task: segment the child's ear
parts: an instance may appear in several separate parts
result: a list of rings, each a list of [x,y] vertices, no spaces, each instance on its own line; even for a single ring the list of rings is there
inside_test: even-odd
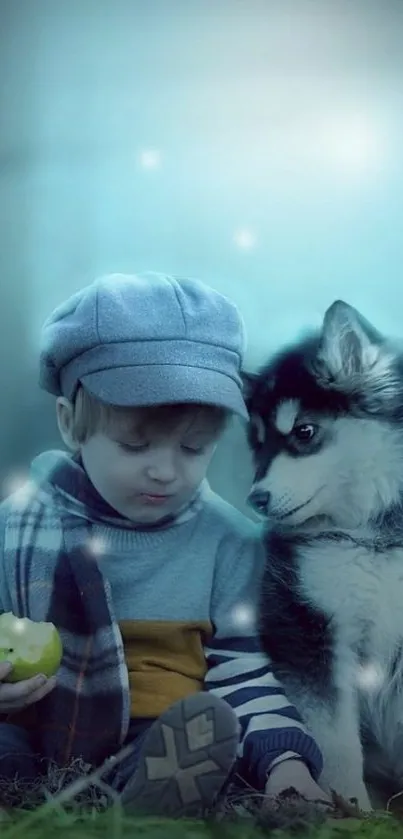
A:
[[[58,397],[56,401],[56,414],[59,431],[63,441],[67,448],[73,452],[77,451],[79,447],[75,439],[74,432],[74,409],[72,403],[64,397]]]

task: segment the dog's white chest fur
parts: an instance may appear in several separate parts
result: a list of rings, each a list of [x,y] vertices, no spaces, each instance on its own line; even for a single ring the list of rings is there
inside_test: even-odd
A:
[[[305,551],[300,559],[300,573],[301,585],[304,595],[330,618],[340,641],[352,648],[358,649],[371,661],[378,661],[381,666],[387,667],[397,652],[397,648],[403,637],[403,548],[393,548],[386,553],[379,553],[347,542],[321,542]]]
[[[403,718],[403,548],[394,548],[382,553],[347,542],[321,542],[300,555],[300,580],[301,594],[328,617],[333,635],[333,683],[339,686],[344,694],[335,717],[341,724],[333,724],[334,731],[332,735],[330,719],[319,720],[315,702],[312,706],[314,733],[324,752],[330,785],[338,784],[342,788],[346,765],[350,766],[351,774],[345,781],[346,791],[354,786],[364,807],[366,796],[360,780],[358,733],[361,725],[366,732],[365,764],[370,778],[403,778],[402,744]],[[358,704],[348,699],[348,695],[357,697]]]

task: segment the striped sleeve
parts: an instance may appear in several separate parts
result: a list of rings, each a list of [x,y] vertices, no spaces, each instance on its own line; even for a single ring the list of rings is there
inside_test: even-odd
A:
[[[270,768],[281,759],[295,755],[307,764],[314,779],[318,778],[322,768],[322,758],[318,747],[304,727],[300,716],[295,707],[287,700],[283,688],[274,675],[267,657],[260,648],[256,630],[256,608],[260,570],[258,563],[261,555],[255,540],[238,553],[238,558],[227,558],[217,570],[212,601],[212,621],[214,633],[205,651],[208,668],[204,687],[229,703],[237,715],[241,729],[241,735],[238,755],[241,760],[250,782],[259,789],[264,788]]]

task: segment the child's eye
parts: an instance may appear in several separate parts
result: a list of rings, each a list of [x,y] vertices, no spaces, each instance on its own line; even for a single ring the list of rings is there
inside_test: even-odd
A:
[[[120,449],[126,452],[131,453],[140,453],[146,451],[149,447],[149,443],[143,444],[132,444],[120,442],[119,441],[118,445]],[[201,455],[204,451],[204,447],[194,447],[182,445],[182,448],[186,453],[194,455]]]
[[[148,446],[148,444],[139,444],[137,445],[125,443],[119,443],[119,448],[126,452],[133,453],[138,453],[146,450]]]
[[[190,454],[196,455],[200,455],[204,452],[204,448],[202,447],[197,448],[188,446],[182,445],[182,449],[186,452]]]

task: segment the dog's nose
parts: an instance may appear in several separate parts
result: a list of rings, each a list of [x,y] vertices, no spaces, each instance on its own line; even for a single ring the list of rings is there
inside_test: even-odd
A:
[[[252,490],[248,497],[248,501],[251,506],[258,512],[262,514],[267,514],[268,512],[270,501],[270,494],[267,490],[261,489]]]

